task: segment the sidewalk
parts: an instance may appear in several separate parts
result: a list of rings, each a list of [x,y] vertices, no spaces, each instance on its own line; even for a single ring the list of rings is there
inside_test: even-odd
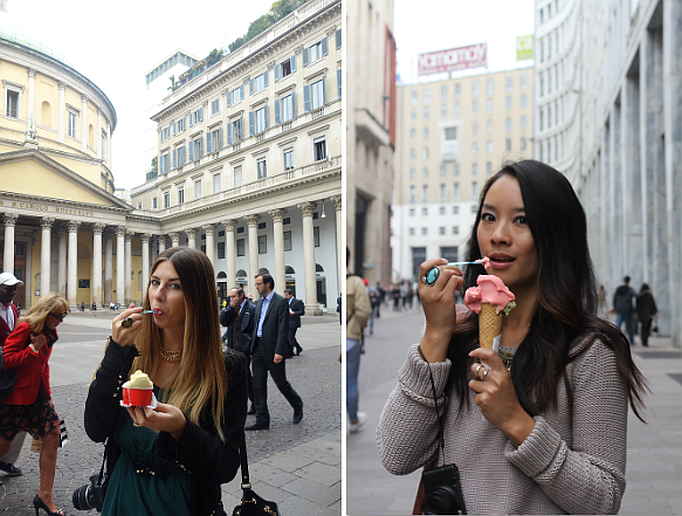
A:
[[[627,484],[619,515],[641,515],[682,514],[682,393],[682,350],[673,348],[669,338],[652,337],[649,349],[637,344],[633,349],[634,360],[650,383],[652,394],[645,399],[647,424],[642,424],[631,412],[629,417],[628,440]],[[405,476],[392,476],[381,465],[375,439],[375,433],[381,412],[388,396],[397,384],[397,371],[404,361],[410,344],[418,341],[422,324],[422,314],[418,308],[407,312],[392,312],[388,307],[382,307],[382,317],[374,321],[374,335],[366,338],[366,353],[362,356],[360,370],[360,410],[367,413],[367,422],[360,432],[348,435],[347,458],[347,513],[353,515],[395,515],[411,513],[421,472],[417,471]],[[389,375],[385,370],[394,369]]]

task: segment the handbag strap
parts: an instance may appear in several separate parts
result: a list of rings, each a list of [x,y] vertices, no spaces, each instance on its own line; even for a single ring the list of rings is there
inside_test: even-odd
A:
[[[252,485],[251,485],[249,476],[247,455],[245,433],[243,433],[239,452],[240,458],[242,476],[242,480],[241,487],[244,490],[251,489]]]
[[[442,455],[444,458],[444,421],[443,423],[444,409],[443,414],[439,414],[437,398],[434,380],[430,364],[425,357],[421,349],[420,345],[418,345],[418,351],[422,359],[426,362],[430,377],[430,379],[434,397],[434,401],[436,412],[439,422],[439,441]]]

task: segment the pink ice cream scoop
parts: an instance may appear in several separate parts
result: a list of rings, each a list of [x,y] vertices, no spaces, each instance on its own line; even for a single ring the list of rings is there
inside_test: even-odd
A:
[[[501,279],[493,275],[479,275],[477,279],[478,286],[467,289],[465,293],[464,300],[465,305],[472,311],[478,314],[481,312],[481,304],[485,303],[496,307],[496,312],[498,315],[507,308],[511,309],[515,307],[515,296],[505,285]],[[511,307],[507,307],[510,303],[514,303]]]

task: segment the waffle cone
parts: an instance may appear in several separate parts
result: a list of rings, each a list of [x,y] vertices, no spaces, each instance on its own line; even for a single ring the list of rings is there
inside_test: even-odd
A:
[[[479,346],[485,348],[492,349],[493,345],[493,339],[502,333],[503,318],[504,318],[503,314],[498,315],[496,312],[496,307],[487,303],[481,303],[481,311],[479,315]]]

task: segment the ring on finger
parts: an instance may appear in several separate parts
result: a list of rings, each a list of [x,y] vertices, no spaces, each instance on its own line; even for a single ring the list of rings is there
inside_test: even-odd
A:
[[[440,267],[435,266],[429,270],[426,275],[422,276],[422,282],[429,286],[433,286],[437,280],[440,275],[441,271]]]
[[[481,381],[485,380],[485,379],[489,373],[489,369],[484,367],[483,372],[482,378],[480,375],[479,377]]]
[[[125,328],[129,328],[131,327],[133,323],[133,319],[129,317],[122,321],[121,326]]]
[[[479,373],[480,369],[484,367],[482,364],[478,364],[475,370],[475,374],[477,377],[477,378],[479,377]]]

